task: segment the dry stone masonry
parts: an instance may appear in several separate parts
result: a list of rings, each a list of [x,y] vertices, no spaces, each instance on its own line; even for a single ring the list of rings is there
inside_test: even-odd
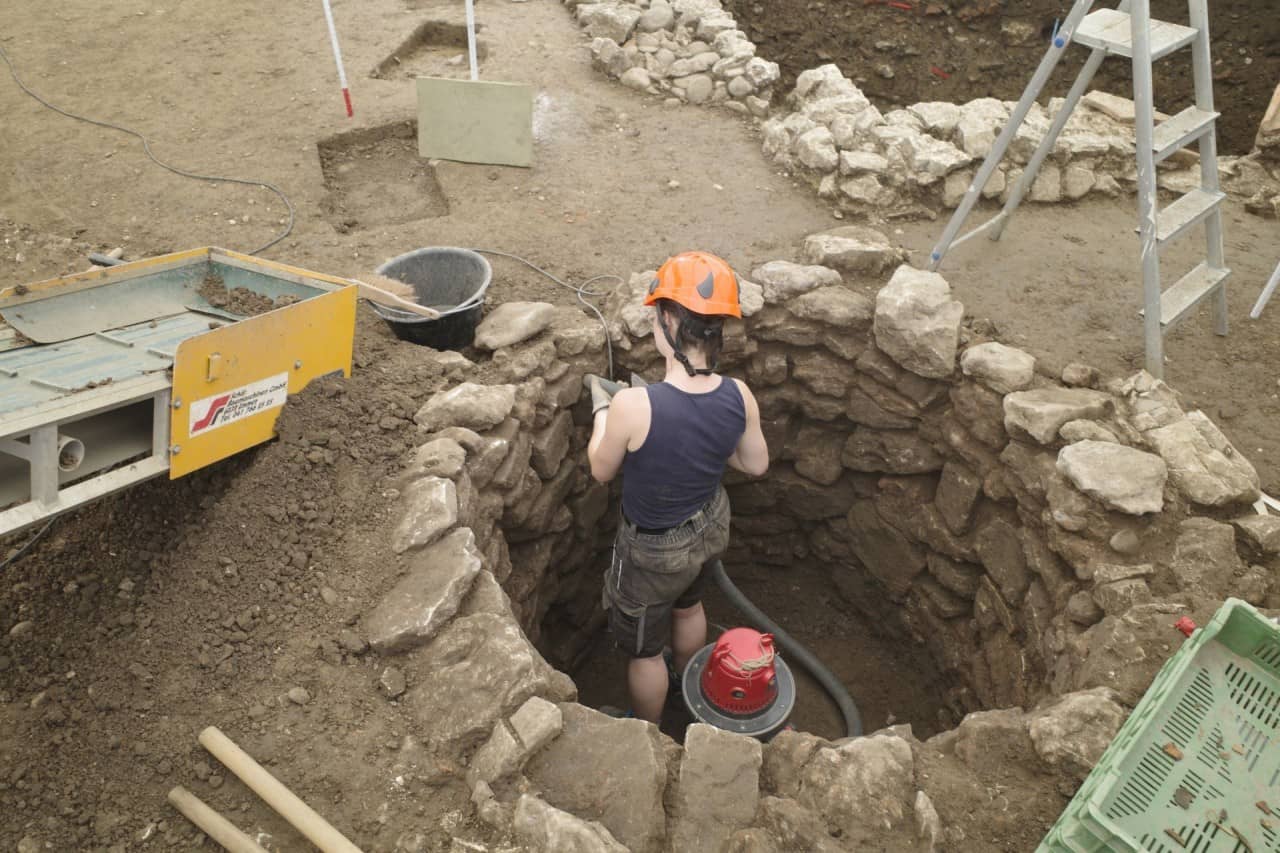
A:
[[[351,634],[379,656],[380,688],[417,720],[430,748],[459,762],[478,820],[532,850],[962,849],[977,823],[1000,827],[999,805],[967,794],[1015,769],[1048,826],[1180,638],[1171,625],[1182,614],[1204,620],[1228,594],[1268,607],[1280,603],[1272,578],[1280,558],[1280,522],[1250,512],[1259,493],[1256,472],[1201,412],[1185,410],[1175,390],[1143,373],[1107,382],[1085,364],[1051,371],[1028,353],[982,337],[941,276],[907,267],[884,237],[868,229],[841,229],[807,239],[801,264],[781,259],[760,264],[742,280],[745,319],[727,324],[722,367],[755,389],[771,451],[771,470],[762,480],[728,477],[735,526],[727,564],[787,569],[799,560],[824,565],[834,590],[939,664],[955,729],[921,742],[907,725],[836,743],[790,731],[766,745],[703,726],[690,728],[683,748],[641,721],[614,719],[575,703],[575,686],[551,662],[565,669],[601,635],[600,578],[617,516],[616,493],[590,479],[584,454],[591,416],[582,393],[582,374],[604,370],[606,329],[579,310],[526,302],[493,312],[481,327],[494,350],[424,402],[414,418],[422,439],[404,474],[394,545],[405,569]],[[618,371],[660,380],[661,364],[642,299],[653,273],[645,270],[611,294],[603,312]],[[845,276],[889,275],[874,300],[848,287]]]

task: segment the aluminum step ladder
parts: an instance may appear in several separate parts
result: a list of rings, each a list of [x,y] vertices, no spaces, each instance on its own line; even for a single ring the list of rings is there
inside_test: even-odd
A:
[[[1149,0],[1122,0],[1117,8],[1090,11],[1097,0],[1076,0],[1063,25],[1052,36],[1050,47],[931,254],[930,269],[936,270],[949,250],[982,233],[997,241],[1012,215],[1030,189],[1040,169],[1104,59],[1109,56],[1131,57],[1133,70],[1137,168],[1137,187],[1146,367],[1156,378],[1163,375],[1163,334],[1212,296],[1215,333],[1227,335],[1228,323],[1225,281],[1231,273],[1224,262],[1222,202],[1217,160],[1216,121],[1220,114],[1214,110],[1207,0],[1188,0],[1190,27],[1150,19]],[[956,237],[1068,46],[1074,42],[1092,51],[1000,214],[962,236]],[[1195,85],[1195,104],[1156,125],[1153,101],[1152,62],[1190,45]],[[1162,209],[1158,205],[1156,165],[1178,151],[1198,142],[1201,172],[1201,185]],[[1205,259],[1168,289],[1162,289],[1159,250],[1202,223],[1205,227]]]

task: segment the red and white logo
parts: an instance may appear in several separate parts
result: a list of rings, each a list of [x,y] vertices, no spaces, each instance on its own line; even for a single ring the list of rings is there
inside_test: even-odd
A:
[[[189,408],[189,436],[194,437],[256,414],[283,406],[288,395],[288,373],[284,372],[250,384],[196,401]]]

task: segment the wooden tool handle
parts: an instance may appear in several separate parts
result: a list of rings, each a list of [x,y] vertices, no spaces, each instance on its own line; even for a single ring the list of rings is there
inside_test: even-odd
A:
[[[190,792],[181,786],[177,786],[169,791],[167,798],[182,814],[230,853],[269,853],[265,849],[216,811]]]
[[[324,853],[362,853],[356,846],[241,749],[216,727],[210,726],[200,733],[199,742],[224,765],[261,798]]]
[[[429,319],[438,319],[440,315],[438,311],[400,297],[360,281],[355,281],[360,297],[385,306],[394,308]]]

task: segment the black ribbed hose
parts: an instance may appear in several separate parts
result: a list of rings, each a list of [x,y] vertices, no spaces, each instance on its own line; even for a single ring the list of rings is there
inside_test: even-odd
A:
[[[860,713],[855,703],[839,679],[810,651],[784,630],[741,592],[730,580],[720,560],[716,560],[712,566],[713,578],[733,606],[741,612],[756,629],[773,635],[777,643],[786,653],[788,661],[797,663],[816,680],[837,705],[844,719],[847,736],[854,737],[863,735],[863,726]]]

